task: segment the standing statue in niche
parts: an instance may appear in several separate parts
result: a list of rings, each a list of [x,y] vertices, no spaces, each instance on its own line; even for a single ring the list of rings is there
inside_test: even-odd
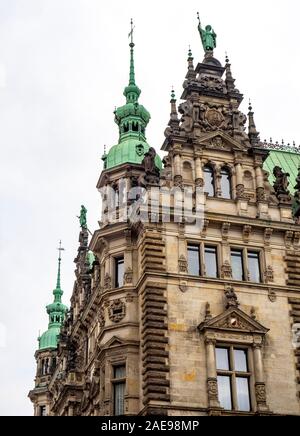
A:
[[[207,25],[204,30],[202,26],[199,13],[198,12],[198,17],[199,23],[198,28],[203,46],[205,53],[212,52],[216,47],[217,34],[213,30],[211,25]]]
[[[142,162],[142,166],[144,167],[145,171],[145,175],[144,179],[147,184],[151,184],[155,185],[159,184],[160,176],[160,171],[155,162],[156,154],[156,152],[154,148],[150,148],[148,152],[146,153]]]

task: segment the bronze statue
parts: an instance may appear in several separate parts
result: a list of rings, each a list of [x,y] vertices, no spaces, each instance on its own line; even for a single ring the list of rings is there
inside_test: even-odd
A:
[[[146,183],[151,184],[157,185],[159,183],[160,175],[160,171],[155,162],[156,154],[156,152],[154,148],[150,148],[148,152],[146,153],[142,162],[142,166],[144,167],[145,171],[145,177],[144,179]]]
[[[81,209],[80,216],[78,217],[80,222],[80,225],[82,229],[87,229],[87,209],[82,204]]]
[[[213,52],[214,48],[216,48],[216,45],[217,35],[213,30],[211,25],[207,25],[204,30],[202,27],[199,14],[198,12],[198,17],[199,23],[198,28],[203,46],[204,49],[206,53],[209,52]]]
[[[284,173],[280,167],[276,166],[274,169],[273,174],[275,178],[274,188],[277,198],[280,196],[284,195],[285,196],[289,196],[290,192],[289,194],[288,188],[289,184],[288,177],[290,177],[290,174],[286,173]]]

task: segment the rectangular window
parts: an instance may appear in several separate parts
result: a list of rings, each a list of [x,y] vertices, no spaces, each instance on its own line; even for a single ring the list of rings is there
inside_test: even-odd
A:
[[[40,416],[46,416],[46,406],[40,406],[39,415]]]
[[[189,245],[188,248],[188,266],[189,274],[195,276],[200,276],[201,274],[200,261],[200,246],[198,245]]]
[[[260,283],[261,281],[260,261],[260,257],[258,252],[248,252],[248,261],[249,279],[250,281],[256,283]]]
[[[260,252],[254,251],[249,251],[246,249],[241,250],[237,249],[232,249],[231,252],[232,272],[232,276],[234,280],[239,281],[249,281],[255,283],[261,283],[262,281],[261,267],[260,258]]]
[[[120,257],[115,259],[115,286],[116,288],[120,288],[123,287],[124,283],[124,271],[125,273],[124,266],[124,257]]]
[[[217,377],[218,383],[219,399],[221,407],[222,407],[226,410],[232,410],[232,403],[231,382],[231,377],[229,376],[219,376]]]
[[[250,387],[250,381],[251,373],[249,373],[248,364],[248,355],[247,350],[237,349],[233,347],[226,348],[222,347],[218,347],[216,350],[216,362],[219,399],[221,406],[226,410],[234,410],[244,412],[251,412]]]
[[[119,416],[124,415],[124,399],[125,395],[126,377],[126,369],[125,365],[121,365],[123,366],[114,367],[113,393],[114,397],[113,401],[114,405],[114,416]]]
[[[217,253],[217,249],[218,248],[214,247],[205,246],[205,262],[206,276],[210,278],[217,278],[218,276],[218,268]]]
[[[239,281],[243,281],[245,278],[243,262],[243,252],[239,250],[231,250],[232,271],[232,276],[234,280]]]

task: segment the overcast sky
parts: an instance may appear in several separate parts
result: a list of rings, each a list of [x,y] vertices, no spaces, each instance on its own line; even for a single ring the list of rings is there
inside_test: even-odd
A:
[[[32,407],[26,393],[32,388],[36,368],[34,358],[38,333],[47,330],[46,304],[51,303],[56,277],[58,240],[62,238],[65,249],[62,276],[65,303],[69,303],[74,277],[74,259],[76,254],[79,228],[77,218],[81,204],[86,204],[90,229],[95,231],[100,215],[100,198],[95,187],[102,168],[101,158],[104,144],[110,147],[117,142],[117,130],[113,120],[114,107],[124,104],[123,89],[128,81],[129,59],[128,37],[130,18],[135,19],[136,67],[137,83],[142,90],[141,101],[153,115],[147,133],[149,143],[159,151],[164,139],[163,133],[169,118],[170,91],[173,84],[179,99],[186,71],[188,46],[191,45],[196,63],[204,58],[197,27],[196,12],[200,11],[203,25],[212,24],[218,36],[218,47],[215,54],[223,63],[227,49],[237,86],[245,96],[242,110],[247,111],[248,98],[252,99],[258,128],[263,138],[300,142],[299,111],[300,92],[299,77],[299,1],[255,0],[246,3],[235,0],[194,1],[163,0],[159,2],[102,0],[0,0],[0,191],[1,199],[0,232],[1,297],[0,310],[0,415],[31,415]]]

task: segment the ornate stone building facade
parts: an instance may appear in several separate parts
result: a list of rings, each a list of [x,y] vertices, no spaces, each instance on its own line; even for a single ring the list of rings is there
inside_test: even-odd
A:
[[[35,386],[29,395],[35,407],[35,414],[100,416],[157,414],[173,416],[238,415],[300,415],[300,346],[298,333],[300,328],[300,281],[299,176],[293,195],[288,191],[290,162],[300,162],[298,151],[260,141],[251,105],[247,116],[239,110],[244,97],[236,87],[228,58],[224,67],[214,56],[216,35],[209,25],[204,29],[198,25],[205,52],[204,60],[195,67],[192,52],[188,56],[188,67],[181,103],[178,108],[174,93],[171,99],[171,114],[162,149],[165,153],[164,166],[146,139],[146,128],[151,115],[139,102],[140,91],[135,82],[133,40],[130,45],[130,81],[124,92],[126,104],[114,112],[119,131],[119,142],[103,157],[104,167],[97,186],[103,194],[103,213],[100,224],[90,240],[83,209],[76,267],[76,278],[70,308],[56,341],[42,345],[36,355],[38,368]],[[187,191],[192,191],[190,212],[181,217]],[[200,226],[190,219],[200,210]],[[59,313],[65,314],[65,306],[59,306]],[[292,159],[281,159],[285,152]],[[45,358],[50,362],[45,371]]]

